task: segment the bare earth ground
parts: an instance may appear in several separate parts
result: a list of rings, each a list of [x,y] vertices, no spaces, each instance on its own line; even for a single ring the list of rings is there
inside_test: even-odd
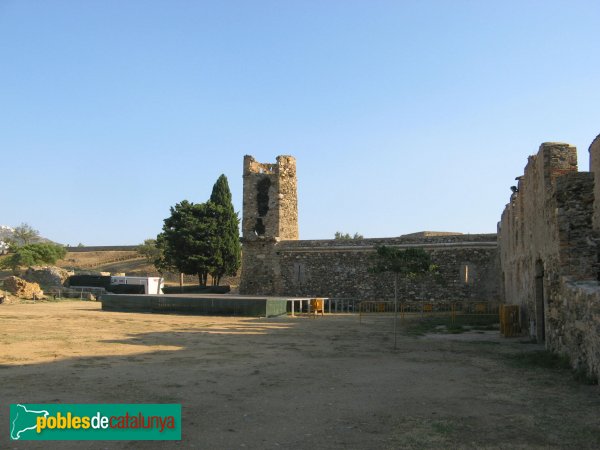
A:
[[[31,448],[203,448],[207,449],[264,448],[328,449],[333,448],[600,448],[600,388],[576,383],[568,371],[516,367],[509,356],[541,347],[499,337],[495,331],[454,335],[400,336],[398,352],[391,351],[391,317],[369,317],[360,324],[356,315],[336,315],[316,319],[286,317],[271,319],[209,317],[103,312],[96,302],[62,302],[54,303],[0,305],[0,448],[26,449]],[[15,403],[182,403],[183,439],[179,442],[21,442],[8,440],[8,404]]]

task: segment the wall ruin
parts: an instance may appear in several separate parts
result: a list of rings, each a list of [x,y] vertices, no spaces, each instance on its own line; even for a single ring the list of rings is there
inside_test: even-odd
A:
[[[265,164],[257,162],[252,156],[246,155],[244,159],[243,186],[243,209],[242,232],[243,237],[246,242],[264,239],[286,239],[291,240],[298,239],[298,218],[297,195],[296,162],[292,156],[278,156],[276,164]]]
[[[459,233],[428,232],[409,235],[397,238],[347,240],[298,240],[298,225],[296,167],[292,156],[278,156],[276,164],[257,163],[250,155],[244,159],[243,259],[240,293],[258,295],[342,297],[363,300],[389,299],[393,295],[392,276],[369,274],[376,245],[387,245],[401,247],[418,246],[430,250],[434,263],[440,267],[440,276],[434,281],[401,284],[399,294],[406,300],[458,301],[463,300],[498,300],[500,289],[496,235],[463,235]]]
[[[498,268],[496,264],[497,249],[496,235],[459,235],[440,237],[408,237],[354,240],[350,241],[332,240],[284,241],[275,245],[275,255],[282,280],[280,295],[341,297],[368,300],[393,300],[393,276],[389,274],[371,274],[368,269],[372,266],[376,246],[383,245],[401,248],[422,247],[431,253],[433,263],[439,267],[439,276],[432,280],[407,281],[399,283],[398,289],[399,297],[404,300],[453,301],[469,300],[474,301],[498,300],[499,296]]]
[[[522,330],[540,341],[545,341],[547,349],[570,356],[573,367],[587,371],[590,376],[600,376],[600,287],[598,281],[600,270],[600,181],[600,150],[600,135],[590,146],[590,173],[578,172],[576,147],[562,143],[543,143],[537,154],[530,157],[498,225],[498,234],[466,235],[447,233],[417,233],[396,238],[345,240],[298,240],[298,216],[294,157],[279,156],[276,164],[261,164],[246,155],[244,163],[243,257],[240,293],[247,294],[289,296],[320,296],[375,300],[389,299],[393,296],[392,277],[368,272],[377,245],[388,245],[404,248],[415,246],[426,248],[440,269],[441,280],[402,284],[399,296],[407,300],[451,301],[472,300],[482,301],[504,299],[507,303],[520,305]]]
[[[599,206],[594,193],[598,187],[594,182],[594,172],[600,177],[598,160],[600,145],[593,144],[590,149],[592,173],[578,172],[576,148],[564,143],[543,143],[536,155],[530,157],[523,176],[518,177],[518,185],[503,213],[498,228],[498,235],[504,298],[507,303],[520,305],[522,329],[540,342],[544,341],[549,350],[570,355],[574,367],[585,369],[591,376],[600,374],[598,359],[600,352],[600,317],[597,313],[600,296],[600,289],[597,282],[599,246],[597,220]]]
[[[292,240],[298,239],[298,219],[297,196],[296,163],[292,156],[278,156],[275,164],[265,164],[257,162],[252,156],[246,155],[244,159],[243,174],[243,207],[242,230],[243,244],[240,292],[250,294],[274,293],[281,291],[280,267],[275,263],[273,249],[275,244],[283,239]]]

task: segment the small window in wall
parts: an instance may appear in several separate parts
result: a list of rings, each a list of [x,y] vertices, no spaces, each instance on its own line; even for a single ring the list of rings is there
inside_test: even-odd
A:
[[[293,268],[294,272],[293,275],[293,279],[295,283],[300,284],[305,282],[305,265],[301,263],[294,263]]]
[[[472,264],[466,263],[465,263],[461,265],[460,274],[460,279],[462,283],[466,285],[470,285],[474,284],[475,276],[474,268]]]

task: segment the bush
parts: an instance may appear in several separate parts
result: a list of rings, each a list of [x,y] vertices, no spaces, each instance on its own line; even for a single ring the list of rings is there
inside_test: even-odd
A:
[[[51,243],[36,243],[18,247],[14,253],[0,262],[1,266],[5,268],[9,268],[15,271],[19,268],[45,264],[55,264],[58,260],[63,258],[66,254],[66,250],[63,246]]]

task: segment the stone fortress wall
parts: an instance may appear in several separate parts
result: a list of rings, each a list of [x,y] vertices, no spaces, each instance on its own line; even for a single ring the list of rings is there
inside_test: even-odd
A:
[[[401,284],[399,295],[404,300],[455,301],[469,300],[482,301],[502,300],[520,306],[520,322],[523,332],[544,342],[549,350],[569,355],[574,367],[596,378],[600,373],[600,180],[600,149],[600,135],[590,146],[590,172],[578,172],[576,147],[561,143],[543,143],[535,156],[531,156],[498,225],[498,234],[465,235],[458,233],[423,232],[394,238],[348,240],[299,240],[295,158],[281,155],[275,164],[260,164],[248,155],[244,160],[243,257],[240,292],[246,294],[289,296],[318,296],[352,298],[360,300],[385,300],[393,297],[392,277],[368,272],[377,245],[388,245],[403,248],[418,246],[430,251],[434,262],[439,266],[441,280]]]
[[[464,235],[457,233],[426,232],[394,238],[350,240],[298,240],[297,184],[295,159],[290,156],[279,156],[275,164],[259,164],[249,155],[244,160],[244,187],[242,228],[243,240],[243,255],[240,294],[337,297],[364,300],[389,299],[393,297],[393,281],[390,275],[368,273],[377,244],[405,248],[412,246],[424,247],[431,252],[434,263],[439,266],[440,276],[436,280],[417,283],[401,283],[399,295],[406,300],[458,301],[463,300],[485,301],[500,299],[500,286],[496,234]]]
[[[600,182],[595,183],[595,179],[600,179],[600,136],[590,147],[590,172],[578,172],[576,147],[561,143],[543,143],[535,156],[530,156],[523,176],[517,177],[518,185],[503,213],[498,228],[498,236],[502,284],[505,302],[520,305],[522,330],[541,341],[545,341],[547,349],[569,355],[574,368],[584,370],[591,376],[600,376],[600,288],[598,284],[600,241]]]
[[[429,236],[425,234],[420,237],[404,238],[364,239],[350,242],[337,240],[283,241],[275,245],[276,262],[280,267],[283,289],[278,293],[297,296],[320,296],[350,298],[365,300],[392,300],[394,294],[392,274],[369,274],[376,246],[383,245],[402,248],[421,247],[431,252],[433,263],[439,267],[440,276],[433,280],[399,283],[399,297],[404,300],[455,301],[467,300],[478,301],[494,300],[499,298],[499,286],[496,261],[497,251],[496,235],[459,235],[439,237]]]

